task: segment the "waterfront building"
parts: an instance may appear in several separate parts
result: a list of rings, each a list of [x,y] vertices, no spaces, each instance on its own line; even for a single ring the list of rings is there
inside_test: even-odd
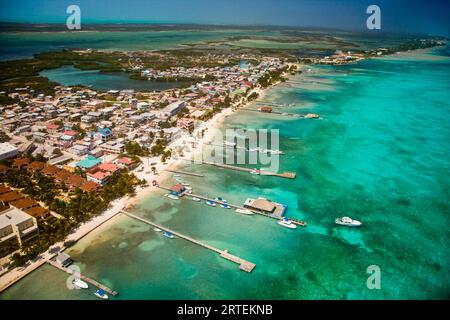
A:
[[[7,142],[3,143],[0,143],[0,160],[6,159],[14,157],[18,154],[18,148],[17,148],[13,145]]]
[[[39,232],[36,219],[23,211],[12,207],[0,212],[0,258],[18,249],[23,245],[23,243],[37,236]]]

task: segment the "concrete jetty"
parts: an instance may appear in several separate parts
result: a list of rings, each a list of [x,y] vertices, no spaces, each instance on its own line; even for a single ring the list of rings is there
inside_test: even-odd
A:
[[[239,265],[239,269],[245,271],[249,273],[255,268],[255,264],[236,256],[229,253],[228,250],[222,250],[195,239],[172,230],[168,228],[164,227],[149,220],[130,213],[122,210],[122,213],[132,218],[147,224],[165,231],[169,232],[175,236],[183,239],[190,242],[217,253],[223,258],[233,262]]]

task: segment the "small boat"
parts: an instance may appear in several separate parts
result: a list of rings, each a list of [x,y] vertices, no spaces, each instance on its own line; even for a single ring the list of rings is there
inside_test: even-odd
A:
[[[89,288],[88,284],[79,278],[75,278],[72,283],[73,283],[73,285],[81,289],[87,289]]]
[[[179,200],[179,197],[173,194],[168,194],[167,197],[173,200]]]
[[[207,199],[206,204],[213,207],[216,207],[216,203],[212,201],[208,200]]]
[[[191,198],[193,201],[200,202],[201,200],[201,199],[197,197],[193,197]]]
[[[178,174],[173,174],[174,179],[175,178],[178,178],[182,176]]]
[[[225,209],[231,209],[231,208],[228,204],[224,203],[219,205],[221,206],[219,207],[221,207]]]
[[[335,219],[335,223],[339,225],[341,225],[353,227],[357,227],[362,225],[362,223],[360,221],[351,219],[350,217],[343,217]]]
[[[259,175],[260,173],[258,170],[254,169],[250,171],[250,174]]]
[[[154,227],[156,228],[152,229],[157,232],[162,232],[162,229]]]
[[[251,215],[256,214],[250,210],[246,209],[239,209],[239,208],[235,210],[235,212],[247,215]]]
[[[101,289],[99,289],[93,294],[96,295],[98,298],[103,299],[109,299],[109,298],[105,291]]]
[[[172,239],[175,237],[170,233],[171,232],[165,231],[163,234],[164,236],[169,238]]]
[[[223,197],[217,197],[213,200],[222,202],[224,203],[227,203],[227,200],[222,198]]]
[[[293,222],[288,219],[289,218],[284,217],[283,219],[277,222],[280,225],[284,227],[290,228],[292,229],[296,229],[297,227]]]

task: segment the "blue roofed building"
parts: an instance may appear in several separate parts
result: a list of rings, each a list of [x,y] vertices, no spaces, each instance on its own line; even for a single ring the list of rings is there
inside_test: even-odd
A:
[[[98,131],[98,133],[100,136],[103,142],[105,142],[111,140],[113,136],[113,133],[111,129],[109,128],[100,128]]]
[[[76,166],[79,167],[84,168],[82,169],[88,170],[96,166],[102,162],[102,160],[91,155],[88,155],[87,157],[80,161],[76,163]]]

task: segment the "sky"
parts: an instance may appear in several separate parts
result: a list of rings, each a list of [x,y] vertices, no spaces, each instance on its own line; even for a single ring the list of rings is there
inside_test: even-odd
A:
[[[160,23],[232,24],[239,25],[276,25],[330,28],[363,31],[367,30],[366,23],[368,16],[366,10],[369,5],[378,5],[381,10],[381,32],[419,33],[441,35],[450,37],[450,0],[291,0],[94,0],[0,0],[0,21],[28,22],[33,23],[65,23],[68,16],[66,9],[69,5],[74,4],[80,6],[82,23],[104,22],[111,23],[137,22]]]

